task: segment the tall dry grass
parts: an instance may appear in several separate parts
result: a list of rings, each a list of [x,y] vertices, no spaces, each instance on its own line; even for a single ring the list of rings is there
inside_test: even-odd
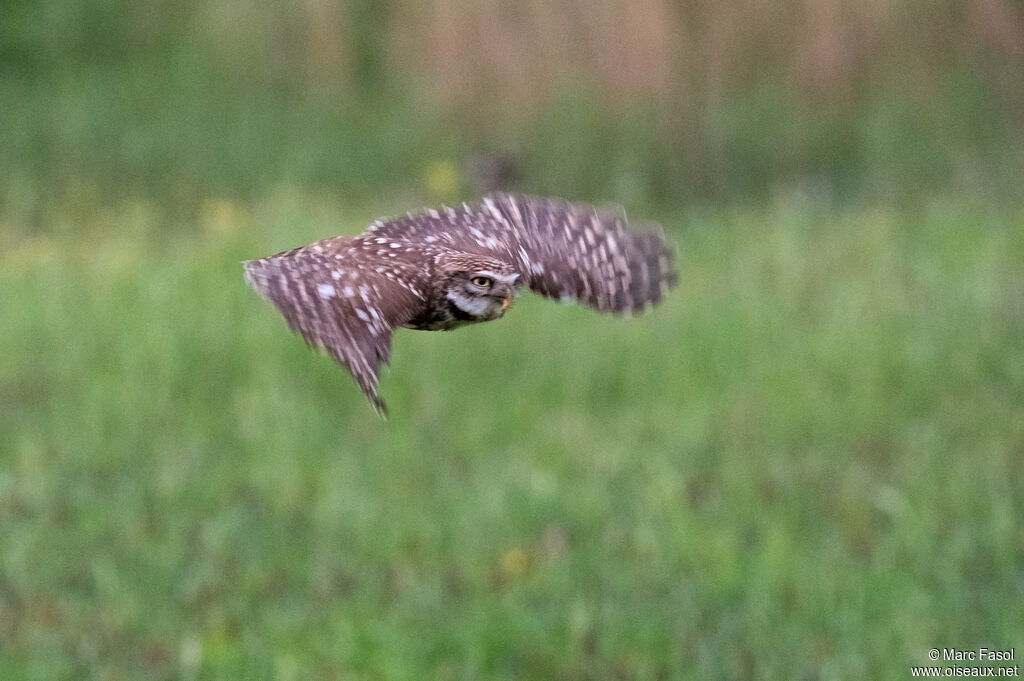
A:
[[[177,187],[197,201],[208,192],[252,197],[279,183],[366,194],[421,182],[422,169],[438,159],[452,162],[496,152],[524,158],[522,188],[631,202],[760,195],[795,186],[823,186],[825,194],[902,196],[920,189],[960,187],[987,192],[997,184],[1016,197],[1024,162],[1024,9],[1020,0],[870,0],[854,3],[837,0],[521,0],[302,0],[292,3],[261,3],[256,0],[18,0],[0,25],[0,172],[28,187],[72,185],[84,178],[130,196]]]
[[[543,107],[547,96],[569,82],[584,82],[612,102],[629,103],[639,98],[672,108],[738,93],[771,82],[791,89],[811,105],[838,102],[883,85],[926,96],[943,83],[950,71],[968,62],[979,67],[1019,115],[1024,109],[1024,5],[1013,0],[913,1],[879,0],[851,3],[840,0],[598,0],[530,0],[514,3],[497,0],[442,0],[371,2],[364,0],[304,0],[266,16],[247,0],[219,0],[210,4],[202,22],[229,60],[240,54],[289,64],[312,87],[332,90],[352,87],[361,77],[415,90],[434,103],[456,107],[487,102],[524,115]],[[376,59],[382,63],[368,69],[364,63]]]
[[[988,188],[1017,173],[999,164],[1021,165],[1011,150],[1024,129],[1024,6],[1014,0],[870,0],[854,3],[837,0],[524,0],[427,0],[423,1],[311,0],[274,10],[278,16],[256,20],[240,6],[249,0],[221,0],[213,5],[234,22],[234,30],[216,29],[209,37],[226,62],[244,55],[242,69],[262,68],[288,86],[335,101],[356,95],[397,94],[402,107],[439,122],[436,137],[451,138],[454,146],[526,149],[534,159],[559,143],[577,160],[571,173],[548,172],[538,184],[579,193],[669,197],[761,193],[776,187],[824,180],[829,192],[898,194],[915,187],[957,185]],[[607,166],[620,165],[588,181],[580,167]]]

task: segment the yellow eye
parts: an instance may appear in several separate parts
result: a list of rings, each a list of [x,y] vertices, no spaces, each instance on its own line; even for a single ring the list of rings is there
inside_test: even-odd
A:
[[[477,276],[472,278],[472,283],[478,287],[487,288],[491,287],[492,283],[492,279],[482,276]]]

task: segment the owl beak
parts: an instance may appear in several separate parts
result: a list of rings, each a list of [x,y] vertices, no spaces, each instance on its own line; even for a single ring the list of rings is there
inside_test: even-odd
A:
[[[502,318],[510,305],[512,300],[510,296],[503,299],[501,313],[499,314],[499,318]]]

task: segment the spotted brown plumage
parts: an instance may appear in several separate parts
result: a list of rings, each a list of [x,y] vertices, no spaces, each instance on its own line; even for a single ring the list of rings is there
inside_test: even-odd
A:
[[[396,327],[443,331],[465,324],[492,320],[502,316],[523,286],[546,297],[581,303],[603,312],[637,312],[660,301],[665,291],[678,282],[671,254],[656,224],[630,231],[622,209],[601,209],[556,199],[494,193],[473,204],[429,210],[397,218],[378,220],[358,236],[328,238],[300,248],[245,263],[246,281],[278,307],[290,326],[312,346],[321,347],[349,371],[380,414],[387,410],[377,391],[379,365],[389,360],[391,332]]]

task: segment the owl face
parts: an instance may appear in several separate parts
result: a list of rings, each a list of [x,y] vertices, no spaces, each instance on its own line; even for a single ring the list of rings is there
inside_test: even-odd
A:
[[[453,315],[457,320],[468,323],[490,321],[501,317],[519,294],[517,282],[520,276],[511,266],[496,259],[475,257],[470,260],[454,258],[443,264],[445,279],[445,297],[452,310]]]

